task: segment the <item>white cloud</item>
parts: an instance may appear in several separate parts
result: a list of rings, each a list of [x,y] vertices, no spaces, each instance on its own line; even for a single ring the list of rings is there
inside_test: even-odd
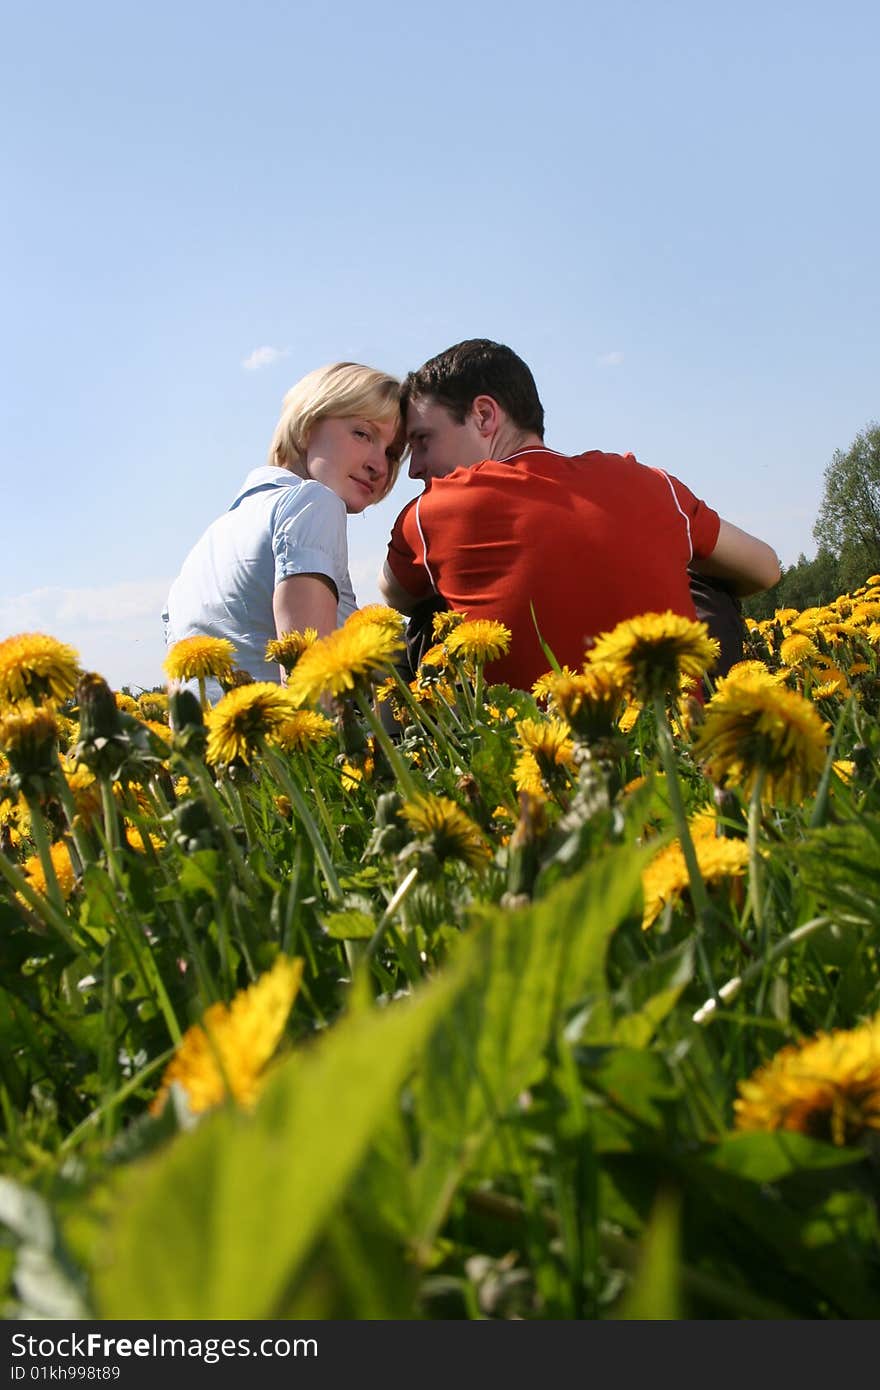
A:
[[[242,360],[241,366],[246,370],[254,371],[271,365],[287,355],[288,350],[266,345],[254,349],[249,356]]]
[[[76,648],[83,668],[100,672],[115,689],[124,685],[150,687],[164,682],[162,667],[165,651],[161,615],[170,585],[170,579],[150,579],[96,588],[66,589],[58,587],[40,589],[0,601],[0,637],[32,630],[46,633]]]
[[[602,366],[612,367],[621,365],[624,360],[624,352],[617,350],[613,350],[601,355],[597,359],[597,365]]]

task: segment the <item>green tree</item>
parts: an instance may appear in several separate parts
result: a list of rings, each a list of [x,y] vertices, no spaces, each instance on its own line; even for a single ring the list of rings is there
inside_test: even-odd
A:
[[[827,549],[837,558],[841,583],[844,588],[851,589],[864,582],[869,574],[880,572],[880,424],[871,421],[857,436],[847,451],[836,450],[824,473],[825,491],[813,532],[818,545]]]

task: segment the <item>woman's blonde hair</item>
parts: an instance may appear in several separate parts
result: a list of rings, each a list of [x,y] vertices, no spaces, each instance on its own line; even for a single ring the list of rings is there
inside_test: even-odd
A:
[[[302,378],[285,395],[281,415],[275,429],[269,449],[267,464],[282,467],[307,478],[305,461],[309,438],[316,422],[329,417],[344,418],[359,417],[378,423],[395,423],[396,430],[389,457],[388,479],[381,495],[386,496],[396,481],[405,444],[405,429],[400,410],[400,383],[396,378],[357,363],[341,362],[316,369]]]

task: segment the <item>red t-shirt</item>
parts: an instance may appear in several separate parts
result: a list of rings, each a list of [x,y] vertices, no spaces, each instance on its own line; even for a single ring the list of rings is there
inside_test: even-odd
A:
[[[406,506],[394,525],[387,557],[389,568],[405,590],[418,600],[438,591],[453,610],[506,623],[513,635],[509,655],[487,666],[487,679],[527,690],[549,667],[534,626],[560,662],[579,669],[589,641],[624,619],[646,612],[672,611],[695,619],[686,567],[693,557],[707,557],[717,544],[719,515],[666,472],[640,464],[633,456],[589,452],[572,458],[543,447],[528,447],[502,461],[487,460],[429,482],[423,494]]]

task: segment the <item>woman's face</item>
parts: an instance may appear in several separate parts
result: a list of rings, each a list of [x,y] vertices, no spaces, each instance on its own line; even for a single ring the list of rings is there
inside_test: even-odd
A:
[[[394,424],[371,421],[360,417],[327,417],[317,422],[311,432],[306,452],[306,470],[309,476],[329,488],[344,501],[348,514],[358,513],[383,495],[389,474],[396,431]]]

